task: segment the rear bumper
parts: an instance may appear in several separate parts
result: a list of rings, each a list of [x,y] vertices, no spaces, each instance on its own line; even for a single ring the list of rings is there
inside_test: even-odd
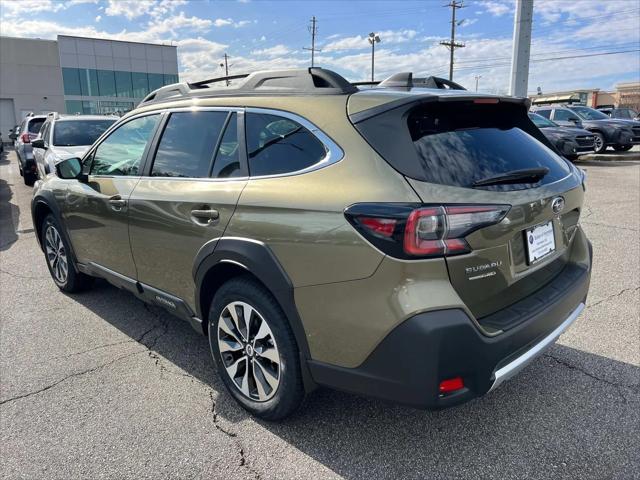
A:
[[[576,319],[584,307],[590,281],[590,263],[588,268],[582,268],[569,288],[547,305],[537,307],[535,312],[520,312],[526,319],[504,333],[491,337],[484,335],[473,320],[461,309],[451,309],[421,313],[410,318],[394,329],[378,346],[361,366],[354,368],[346,368],[315,361],[309,361],[310,372],[315,382],[328,387],[420,408],[437,409],[456,405],[485,394],[516,374],[554,342]],[[454,377],[463,377],[464,388],[448,395],[439,395],[440,381]]]

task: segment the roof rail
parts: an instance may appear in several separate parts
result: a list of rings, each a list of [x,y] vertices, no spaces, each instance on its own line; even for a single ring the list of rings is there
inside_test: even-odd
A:
[[[152,102],[190,95],[211,95],[220,96],[243,95],[259,95],[263,94],[276,95],[303,94],[343,94],[354,93],[357,89],[341,76],[333,71],[311,67],[313,68],[268,71],[260,71],[249,74],[242,74],[220,77],[189,83],[180,83],[164,86],[152,92],[141,101],[139,106]],[[229,86],[228,81],[243,78],[247,79],[238,85]],[[226,81],[226,85],[212,87],[210,85]]]
[[[383,88],[404,88],[408,89],[416,87],[443,89],[466,90],[464,87],[452,81],[447,80],[443,78],[433,76],[421,78],[413,76],[412,72],[400,72],[389,77],[381,81],[375,81],[355,82],[351,85],[358,86],[377,86]]]

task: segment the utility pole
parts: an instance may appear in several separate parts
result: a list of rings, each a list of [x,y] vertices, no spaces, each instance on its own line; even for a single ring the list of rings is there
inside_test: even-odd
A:
[[[482,79],[482,76],[480,75],[475,75],[475,90],[477,93],[478,89],[478,82],[481,77]]]
[[[517,0],[514,18],[513,48],[509,92],[511,96],[523,97],[527,97],[531,39],[532,24],[533,12],[533,0]]]
[[[308,29],[311,34],[311,48],[303,47],[304,50],[311,50],[311,67],[313,68],[315,64],[314,59],[315,55],[314,55],[316,51],[320,52],[322,50],[315,48],[315,40],[317,32],[317,21],[314,15],[311,20],[310,25]]]
[[[451,30],[451,34],[450,41],[443,41],[439,44],[446,46],[450,49],[450,59],[449,76],[449,80],[452,81],[453,79],[454,51],[457,48],[462,48],[466,46],[464,44],[455,42],[455,30],[456,26],[462,23],[462,21],[456,23],[456,10],[462,8],[463,9],[462,0],[459,2],[455,0],[452,0],[449,4],[444,6],[451,7],[452,11]]]
[[[229,65],[228,64],[228,56],[226,52],[224,55],[224,63],[220,63],[220,67],[224,67],[225,71],[225,77],[227,77],[229,76],[228,69]],[[226,80],[226,86],[229,86],[230,84],[229,80]]]
[[[371,81],[374,82],[374,73],[375,53],[375,44],[380,42],[381,41],[379,35],[373,32],[371,32],[368,37],[368,40],[372,47],[371,68]]]

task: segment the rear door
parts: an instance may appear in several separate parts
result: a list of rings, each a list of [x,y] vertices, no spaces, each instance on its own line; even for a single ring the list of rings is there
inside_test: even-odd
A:
[[[242,109],[212,109],[171,111],[166,117],[143,177],[137,185],[130,199],[130,232],[131,244],[140,282],[177,297],[194,307],[194,286],[192,271],[195,258],[201,247],[211,240],[222,236],[234,210],[241,192],[247,181],[243,138],[241,125]]]
[[[409,107],[403,112],[395,112],[395,124],[403,130],[394,134],[392,144],[375,123],[386,129],[394,122],[390,114],[366,120],[374,125],[355,125],[383,157],[404,175],[426,205],[448,205],[452,212],[487,207],[505,206],[508,211],[500,222],[477,229],[463,238],[472,251],[446,257],[451,282],[462,299],[476,317],[481,318],[517,302],[547,284],[561,272],[571,258],[573,240],[583,200],[581,180],[575,168],[548,147],[548,142],[529,120],[524,105],[481,101],[435,102]],[[543,176],[508,180],[504,174],[531,170],[547,172]],[[447,231],[452,232],[465,223],[467,213],[448,217]]]

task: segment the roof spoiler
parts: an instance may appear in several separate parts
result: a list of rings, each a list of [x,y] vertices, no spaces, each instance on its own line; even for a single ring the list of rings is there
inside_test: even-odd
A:
[[[422,88],[444,89],[463,90],[467,90],[462,86],[452,81],[442,78],[433,76],[425,77],[413,77],[413,72],[400,72],[389,77],[381,81],[368,81],[351,83],[355,86],[375,86],[379,88],[394,88],[399,89]]]

